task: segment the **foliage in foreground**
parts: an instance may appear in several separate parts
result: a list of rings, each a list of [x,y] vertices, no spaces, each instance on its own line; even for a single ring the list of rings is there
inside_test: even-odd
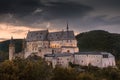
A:
[[[34,61],[27,59],[29,60],[25,60],[17,59],[16,60],[10,61],[5,61],[0,64],[0,80],[46,80],[50,79],[51,75],[50,77],[51,73],[51,70],[50,65],[49,67],[45,61],[41,59],[42,60],[32,60]]]
[[[90,67],[78,67],[83,69],[86,71],[79,71],[78,68],[74,68],[68,67],[70,68],[65,68],[57,67],[54,69],[50,66],[48,66],[46,62],[42,59],[37,60],[27,59],[15,59],[17,60],[9,61],[5,61],[1,63],[0,64],[0,80],[120,80],[120,71],[119,67],[117,68],[110,68],[112,67],[100,69],[96,67],[88,66]]]

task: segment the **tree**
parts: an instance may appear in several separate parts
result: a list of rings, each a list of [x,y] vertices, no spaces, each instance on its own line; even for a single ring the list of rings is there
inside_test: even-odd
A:
[[[12,61],[5,61],[0,64],[0,78],[1,78],[0,80],[49,80],[51,79],[52,71],[51,67],[47,65],[47,63],[42,59],[36,60],[22,59],[18,58]]]
[[[66,68],[56,67],[53,72],[53,75],[52,80],[76,80],[77,75],[78,73],[72,68]]]
[[[85,73],[80,73],[77,78],[77,80],[95,80],[95,78],[93,74],[86,73],[84,72]]]

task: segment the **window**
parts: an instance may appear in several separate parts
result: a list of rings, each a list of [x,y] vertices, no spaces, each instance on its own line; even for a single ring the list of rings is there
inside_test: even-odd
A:
[[[41,52],[41,49],[38,51]]]
[[[108,54],[103,54],[103,58],[108,58]]]
[[[55,47],[56,49],[56,44]]]
[[[52,48],[52,54],[54,54],[54,50]]]
[[[70,50],[67,50],[68,53],[70,53]]]
[[[39,36],[40,38],[42,37],[40,36]]]
[[[66,59],[69,61],[69,58]]]
[[[99,60],[96,61],[99,62]]]
[[[41,33],[40,33],[41,35],[43,34]]]
[[[83,63],[83,59],[81,62]]]

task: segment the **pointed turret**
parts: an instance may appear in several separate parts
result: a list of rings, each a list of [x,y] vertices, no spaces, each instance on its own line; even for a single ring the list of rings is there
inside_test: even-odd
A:
[[[10,41],[9,48],[9,60],[12,60],[14,56],[15,50],[15,46],[13,41],[13,37],[12,36]]]
[[[67,33],[69,31],[68,20],[67,22]]]
[[[11,36],[10,44],[11,46],[14,45],[13,40],[13,36]]]
[[[68,20],[67,23],[67,29],[66,27],[67,31],[67,41],[68,43],[69,35],[69,31]]]

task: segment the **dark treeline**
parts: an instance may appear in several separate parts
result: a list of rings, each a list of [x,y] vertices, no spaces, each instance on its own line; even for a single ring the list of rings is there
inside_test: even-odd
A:
[[[16,59],[12,61],[7,61],[9,60],[0,63],[0,80],[120,80],[120,74],[119,67],[117,68],[112,68],[108,67],[110,68],[98,69],[100,68],[90,66],[86,67],[75,67],[71,68],[71,67],[66,68],[62,68],[58,66],[54,69],[49,65],[48,67],[47,63],[44,60],[40,58],[36,60],[28,59],[18,59],[20,58]],[[80,69],[84,69],[84,72],[83,70],[81,71]]]
[[[76,38],[78,42],[78,46],[80,51],[104,51],[112,53],[116,58],[118,61],[120,58],[120,34],[116,34],[110,33],[106,31],[100,30],[93,30],[95,31],[84,32],[77,35]]]
[[[8,55],[9,57],[8,51],[9,53],[9,48],[10,40],[5,40],[7,41],[0,42],[0,62],[5,61],[3,60],[8,60]],[[22,51],[22,41],[24,40],[20,39],[14,39],[13,41],[15,45],[15,52],[17,53]]]
[[[9,52],[9,48],[10,40],[5,40],[7,41],[0,42],[0,51],[2,51],[8,53]],[[16,53],[20,52],[22,49],[22,43],[23,39],[14,39],[13,41],[15,45]]]

